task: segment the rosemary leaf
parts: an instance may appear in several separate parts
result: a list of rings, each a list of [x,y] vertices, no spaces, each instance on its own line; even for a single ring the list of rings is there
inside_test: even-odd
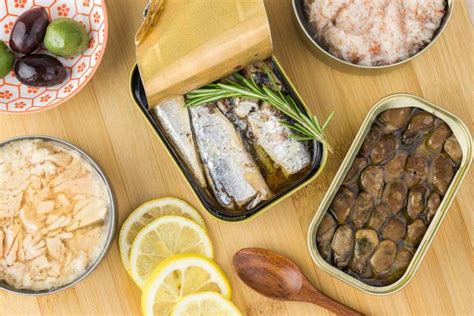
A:
[[[219,84],[219,87],[226,89],[226,90],[235,92],[247,97],[259,98],[260,96],[260,95],[247,90],[246,89],[242,87],[238,87],[224,84]]]
[[[322,127],[322,131],[324,131],[329,124],[333,117],[335,113],[336,112],[332,111],[327,118]]]
[[[257,84],[252,80],[250,81],[245,79],[242,82],[252,91],[257,94],[262,94],[261,88],[260,90]]]
[[[301,141],[310,141],[315,139],[312,137],[296,135],[297,134],[292,134],[288,137]]]
[[[334,112],[331,112],[322,125],[316,116],[312,116],[303,111],[294,99],[289,95],[285,95],[281,90],[275,91],[265,85],[259,86],[253,78],[248,79],[236,72],[231,79],[227,79],[222,82],[207,85],[203,88],[192,91],[186,95],[186,106],[191,107],[199,105],[218,101],[226,98],[237,97],[251,98],[261,100],[272,105],[281,112],[293,120],[294,122],[281,121],[281,123],[287,127],[292,131],[291,138],[303,141],[314,140],[318,141],[326,145],[331,152],[332,150],[326,139],[324,132],[333,117]],[[279,87],[269,69],[264,69],[273,87]]]
[[[280,123],[291,129],[296,131],[303,135],[305,135],[312,134],[307,129],[296,123],[294,124],[284,121],[280,121]]]
[[[202,88],[193,91],[193,95],[199,95],[211,93],[217,93],[216,89],[214,88]],[[225,93],[225,91],[221,91],[221,93]]]
[[[214,102],[221,100],[224,98],[235,97],[239,95],[237,94],[230,94],[223,97],[220,95],[219,95],[212,97],[195,99],[190,102],[187,103],[186,106],[191,107],[197,106],[202,104]]]

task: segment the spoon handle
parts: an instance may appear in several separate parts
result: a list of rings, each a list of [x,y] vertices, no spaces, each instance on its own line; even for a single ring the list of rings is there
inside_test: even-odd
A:
[[[304,284],[299,294],[306,302],[312,303],[322,307],[338,315],[351,316],[360,316],[365,315],[347,306],[340,303],[326,295],[316,289],[307,281]]]

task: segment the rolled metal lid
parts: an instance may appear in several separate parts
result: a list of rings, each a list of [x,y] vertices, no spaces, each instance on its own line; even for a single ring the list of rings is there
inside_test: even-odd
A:
[[[244,66],[271,57],[273,50],[270,28],[263,0],[153,0],[150,4],[147,17],[136,35],[136,47],[137,61],[147,96],[150,109],[160,103],[222,78],[234,72]]]

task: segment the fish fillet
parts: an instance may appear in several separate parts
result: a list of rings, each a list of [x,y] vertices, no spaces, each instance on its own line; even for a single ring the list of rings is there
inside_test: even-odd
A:
[[[289,137],[291,133],[290,129],[281,123],[286,118],[268,103],[259,104],[257,100],[233,98],[219,104],[220,109],[242,130],[244,128],[248,130],[244,135],[252,138],[251,141],[262,148],[276,165],[286,176],[290,176],[301,171],[311,163],[310,153],[304,143]]]
[[[185,103],[184,97],[180,97],[170,101],[162,103],[152,109],[158,119],[166,134],[188,166],[196,179],[202,187],[206,187],[206,183],[202,166],[197,153],[192,134],[189,115]]]
[[[204,165],[204,169],[216,197],[222,205],[230,209],[247,205],[251,207],[261,201],[269,198],[271,193],[256,164],[245,149],[240,135],[235,129],[233,125],[214,104],[208,104],[195,107],[190,109],[191,117],[196,140]]]
[[[289,137],[291,134],[291,130],[280,122],[287,121],[286,117],[270,104],[259,102],[255,100],[234,98],[230,100],[234,113],[246,121],[252,136],[257,144],[263,148],[271,158],[283,172],[286,176],[290,176],[301,171],[311,163],[310,153],[304,143]],[[243,71],[245,76],[260,85],[264,85],[277,92],[284,91],[284,87],[270,66],[262,61],[253,65],[247,66]]]

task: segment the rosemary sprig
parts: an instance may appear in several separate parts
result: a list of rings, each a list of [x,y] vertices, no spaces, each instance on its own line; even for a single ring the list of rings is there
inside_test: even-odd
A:
[[[207,103],[215,102],[225,98],[240,97],[259,99],[272,105],[287,116],[291,118],[294,122],[281,121],[281,123],[288,127],[293,133],[289,136],[298,140],[316,140],[322,143],[332,152],[332,149],[327,140],[324,132],[335,113],[333,112],[329,115],[322,125],[316,116],[311,116],[301,110],[294,99],[290,95],[285,95],[280,91],[276,92],[264,85],[260,86],[256,84],[253,78],[248,79],[237,73],[233,75],[233,80],[226,80],[221,83],[209,84],[202,88],[189,92],[186,96],[186,106],[191,107]],[[270,74],[268,78],[274,78]]]

